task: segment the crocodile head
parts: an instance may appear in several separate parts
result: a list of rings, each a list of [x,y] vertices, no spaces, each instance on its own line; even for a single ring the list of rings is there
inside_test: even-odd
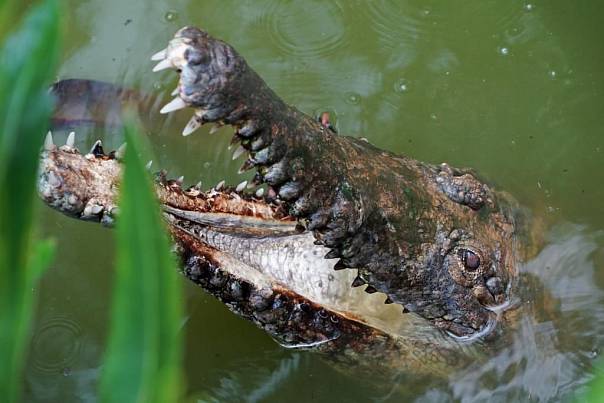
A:
[[[419,362],[453,340],[481,338],[496,329],[516,276],[512,203],[503,193],[495,192],[470,171],[431,165],[378,149],[362,139],[340,136],[320,123],[282,101],[231,46],[196,28],[184,27],[164,49],[152,57],[160,62],[154,70],[175,69],[180,77],[175,99],[162,108],[164,114],[189,107],[194,114],[182,133],[188,135],[207,122],[235,127],[236,155],[248,155],[240,170],[257,169],[251,184],[264,190],[250,192],[248,186],[183,189],[182,182],[157,175],[156,190],[188,277],[210,291],[238,313],[254,321],[285,346],[312,346],[331,351],[387,350]],[[83,156],[71,144],[58,148],[49,140],[42,156],[39,189],[46,203],[72,216],[111,224],[117,211],[116,202],[120,170],[119,152],[106,155],[98,146]],[[424,355],[416,353],[426,347]]]

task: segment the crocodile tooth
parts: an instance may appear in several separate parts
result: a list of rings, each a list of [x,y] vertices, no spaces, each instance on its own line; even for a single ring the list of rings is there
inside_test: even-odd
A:
[[[44,149],[48,151],[53,150],[55,147],[51,131],[48,131],[48,132],[45,138],[44,145]]]
[[[364,291],[370,294],[372,294],[378,291],[377,290],[374,286],[368,285],[365,289]]]
[[[103,209],[104,208],[100,205],[93,205],[91,209],[92,214],[96,215],[100,213]]]
[[[223,180],[221,181],[216,185],[215,190],[220,190],[224,187],[225,183],[225,181]]]
[[[221,124],[217,124],[215,125],[210,129],[209,133],[212,134],[216,133],[222,126]]]
[[[187,136],[194,132],[196,130],[202,126],[201,122],[200,122],[198,117],[194,115],[189,121],[183,130],[182,134],[183,136]]]
[[[198,190],[202,190],[202,182],[200,181],[193,187]]]
[[[153,161],[151,160],[149,160],[146,165],[146,169],[149,170],[151,169]]]
[[[234,152],[232,158],[232,160],[236,160],[239,157],[245,152],[245,148],[244,147],[240,145]]]
[[[184,176],[180,176],[180,177],[176,179],[176,183],[179,185],[182,185],[184,182]]]
[[[70,132],[67,138],[66,143],[65,145],[70,148],[73,148],[75,143],[75,132]]]
[[[264,188],[259,188],[256,192],[256,194],[255,192],[256,197],[261,198],[264,194],[264,190],[265,192]]]
[[[393,302],[393,300],[389,297],[388,296],[384,302],[384,304],[392,304]]]
[[[165,59],[161,61],[151,70],[154,72],[159,72],[159,71],[175,67],[170,59]]]
[[[240,139],[237,135],[236,132],[231,139],[231,140],[228,146],[227,147],[228,150],[231,150],[234,145],[239,143]]]
[[[347,268],[345,264],[341,261],[343,260],[339,260],[334,266],[333,269],[337,271],[342,270]]]
[[[242,192],[245,188],[247,185],[247,180],[246,180],[237,185],[236,189],[236,192]]]
[[[253,160],[247,159],[238,170],[238,174],[241,174],[251,169],[255,166],[255,162]]]
[[[341,257],[339,255],[339,254],[338,250],[334,249],[332,249],[323,257],[326,259],[332,259]]]
[[[176,97],[162,108],[160,111],[161,114],[166,114],[177,110],[182,109],[187,107],[187,105],[183,99],[179,97]]]
[[[116,150],[115,154],[115,158],[119,160],[123,159],[125,155],[126,147],[126,143],[124,143]]]
[[[175,96],[179,94],[179,89],[177,86],[171,93],[170,95],[173,96]]]
[[[104,151],[103,149],[101,140],[99,139],[94,143],[89,152],[89,154],[91,154],[95,156],[95,157],[104,156]]]
[[[168,55],[167,48],[166,48],[162,50],[161,50],[156,53],[152,55],[150,60],[155,61],[160,61],[166,59],[167,55]]]
[[[353,287],[357,287],[361,286],[365,284],[365,282],[361,277],[357,276],[354,280],[351,285]]]

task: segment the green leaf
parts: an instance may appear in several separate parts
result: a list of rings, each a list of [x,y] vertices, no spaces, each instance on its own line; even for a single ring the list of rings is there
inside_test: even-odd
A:
[[[20,381],[24,360],[24,350],[27,345],[34,301],[32,290],[34,282],[48,265],[52,257],[53,247],[49,242],[32,246],[35,190],[39,152],[52,107],[52,103],[47,91],[56,65],[59,44],[58,9],[55,0],[48,0],[31,11],[18,31],[7,39],[0,52],[0,150],[0,330],[0,396],[6,401],[17,401],[21,387]],[[3,4],[2,21],[10,20],[13,2]]]
[[[179,330],[182,314],[180,280],[175,262],[169,250],[169,244],[160,216],[160,208],[154,197],[151,184],[139,153],[142,149],[139,138],[130,126],[126,126],[127,149],[125,160],[125,169],[120,200],[120,215],[117,225],[117,268],[114,290],[111,327],[109,345],[101,381],[101,397],[103,402],[164,402],[177,400],[180,391],[182,342]]]

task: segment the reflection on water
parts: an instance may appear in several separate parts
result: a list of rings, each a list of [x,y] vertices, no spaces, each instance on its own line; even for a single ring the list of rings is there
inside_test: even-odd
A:
[[[601,49],[603,3],[593,2],[471,0],[461,4],[437,1],[306,1],[164,0],[160,1],[68,0],[65,15],[66,49],[59,77],[104,80],[157,95],[156,103],[164,103],[174,86],[174,74],[151,74],[152,61],[147,60],[184,24],[195,24],[232,43],[279,94],[305,112],[330,110],[340,133],[366,137],[375,145],[425,161],[473,167],[551,224],[547,242],[536,258],[523,265],[517,329],[497,346],[492,358],[478,367],[452,374],[447,382],[402,374],[396,379],[367,379],[351,371],[338,372],[314,355],[283,350],[252,325],[231,315],[224,307],[187,284],[186,358],[187,396],[203,400],[296,401],[418,401],[557,400],[571,395],[589,380],[593,362],[603,347],[604,216],[601,211],[604,189],[602,118],[601,106],[604,101],[604,60]],[[93,225],[73,221],[43,208],[43,231],[57,238],[60,251],[55,267],[48,271],[38,290],[40,300],[26,376],[26,401],[93,401],[106,334],[113,253],[111,232]],[[205,128],[185,139],[179,134],[189,118],[185,113],[164,117],[149,111],[147,133],[156,149],[155,167],[166,168],[171,176],[185,175],[189,183],[242,182],[236,174],[240,162],[230,160],[228,129],[210,137]],[[108,149],[122,143],[117,130],[93,131],[85,134],[78,130],[77,142],[82,149],[100,135]]]

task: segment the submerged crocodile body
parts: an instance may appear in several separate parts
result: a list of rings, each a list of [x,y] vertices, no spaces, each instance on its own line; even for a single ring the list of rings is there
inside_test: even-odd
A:
[[[231,46],[198,29],[189,27],[179,30],[167,48],[152,57],[159,62],[154,71],[173,67],[180,75],[176,98],[162,109],[163,114],[190,107],[195,112],[182,133],[187,136],[206,122],[235,127],[236,155],[248,153],[241,170],[257,169],[251,185],[260,186],[256,192],[243,184],[235,188],[221,185],[206,191],[198,187],[183,188],[181,180],[169,180],[161,173],[156,176],[156,190],[187,277],[224,302],[232,311],[256,323],[283,346],[317,350],[342,363],[359,363],[376,368],[442,373],[485,355],[489,340],[501,334],[507,325],[505,312],[517,280],[515,241],[518,228],[513,199],[488,187],[470,171],[454,169],[446,164],[435,166],[378,149],[362,139],[338,135],[326,125],[288,105],[276,95]],[[85,156],[73,147],[73,138],[59,148],[48,137],[41,159],[39,190],[44,202],[70,216],[112,224],[116,214],[121,169],[120,150],[105,155],[99,143]]]

